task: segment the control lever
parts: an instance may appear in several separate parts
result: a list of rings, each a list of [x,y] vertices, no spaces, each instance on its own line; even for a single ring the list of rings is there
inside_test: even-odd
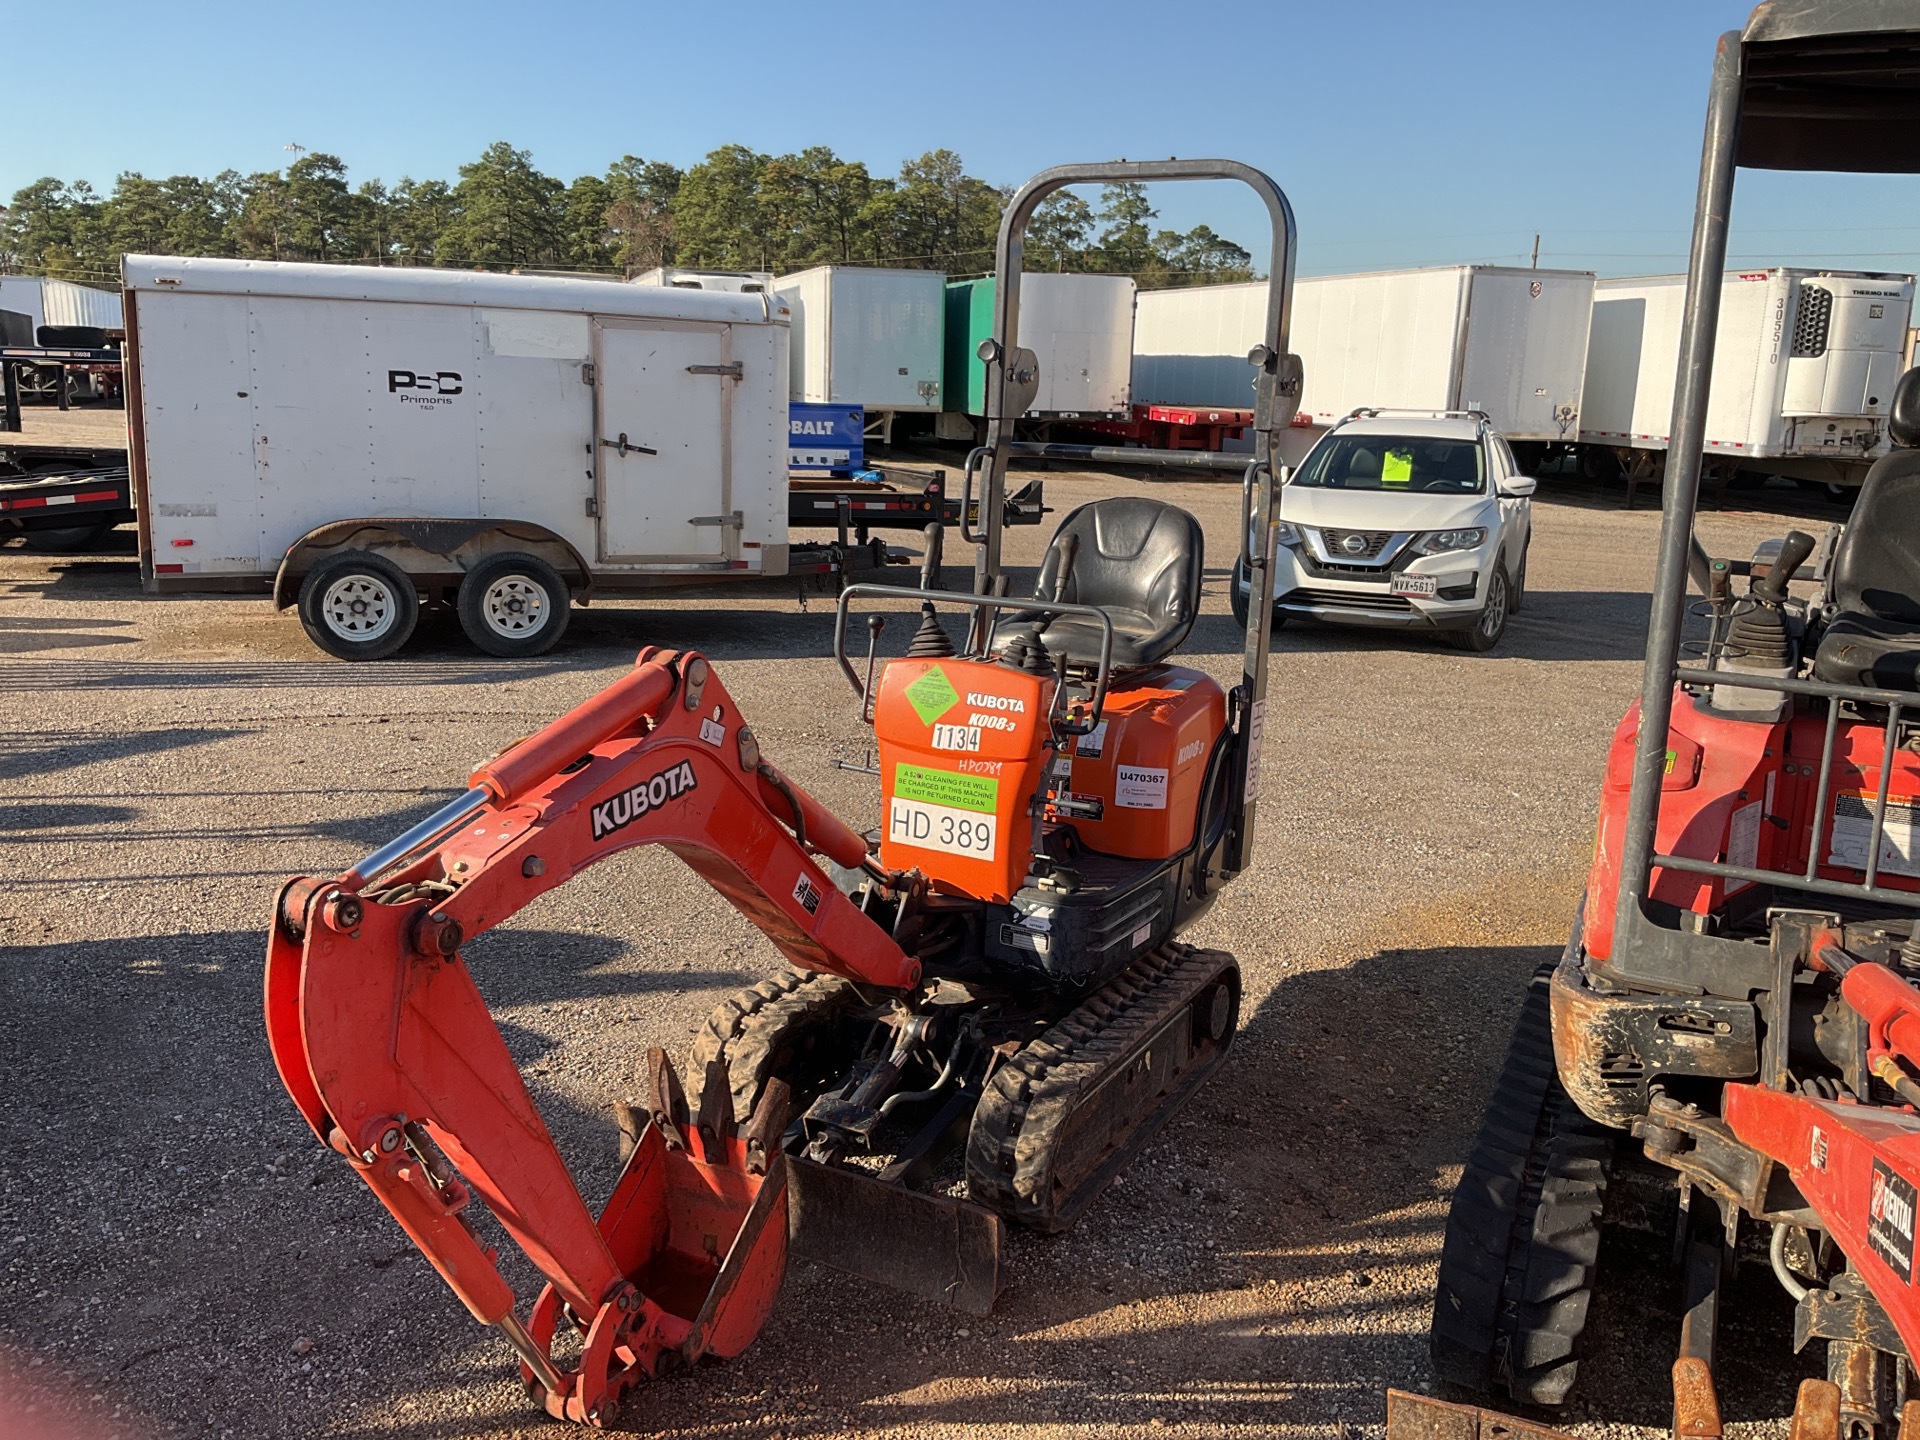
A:
[[[1059,543],[1061,556],[1051,599],[1063,602],[1067,597],[1067,589],[1079,545],[1078,534],[1068,533]]]
[[[874,676],[877,660],[877,645],[885,624],[884,616],[876,614],[868,618],[869,638],[869,652],[867,658],[864,683],[862,687],[862,721],[870,726],[874,720],[875,703],[873,689]]]
[[[1784,538],[1779,551],[1766,575],[1755,581],[1749,589],[1753,598],[1764,604],[1777,607],[1787,598],[1787,587],[1796,573],[1812,553],[1817,543],[1813,536],[1797,530],[1790,530]]]

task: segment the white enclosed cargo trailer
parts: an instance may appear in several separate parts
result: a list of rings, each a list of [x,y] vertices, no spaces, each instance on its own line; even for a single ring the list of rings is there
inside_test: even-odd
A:
[[[376,658],[404,642],[421,602],[455,604],[474,643],[496,654],[537,654],[558,639],[571,594],[788,572],[787,310],[776,296],[444,271],[128,256],[123,263],[128,318],[131,457],[144,582],[156,591],[271,588],[280,607],[298,603],[310,635],[346,658]]]
[[[1834,484],[1856,484],[1875,457],[1886,450],[1885,419],[1894,383],[1902,372],[1914,283],[1912,276],[1778,268],[1727,273],[1723,281],[1704,447],[1721,467],[1748,468]],[[1686,276],[1603,280],[1596,285],[1579,438],[1587,452],[1610,453],[1631,478],[1652,476],[1668,444]],[[1593,470],[1596,453],[1581,457]]]
[[[759,293],[772,290],[774,282],[771,272],[743,272],[655,267],[633,276],[628,283],[690,289],[701,289],[735,293]]]
[[[1509,440],[1571,441],[1577,424],[1594,277],[1585,272],[1466,265],[1302,279],[1294,287],[1290,344],[1303,363],[1304,383],[1300,414],[1324,427],[1362,407],[1481,410]],[[1262,331],[1264,283],[1147,292],[1140,296],[1135,330],[1134,401],[1143,404],[1245,406],[1251,403],[1253,371],[1245,358]]]
[[[778,278],[773,287],[790,307],[792,348],[789,396],[799,403],[864,406],[867,428],[888,440],[894,414],[937,412],[941,407],[946,276],[936,271],[838,266],[822,266]]]

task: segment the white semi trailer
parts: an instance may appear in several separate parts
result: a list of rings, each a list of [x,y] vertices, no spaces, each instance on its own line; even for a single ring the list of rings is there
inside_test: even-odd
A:
[[[131,458],[143,580],[153,591],[270,589],[281,609],[295,604],[316,643],[342,658],[377,659],[404,644],[422,603],[454,606],[471,640],[491,654],[530,655],[549,649],[565,627],[570,602],[601,592],[804,572],[816,556],[788,542],[788,308],[778,296],[445,271],[129,256],[124,260]]]
[[[1577,426],[1594,276],[1587,272],[1464,265],[1302,279],[1295,284],[1290,342],[1304,369],[1300,414],[1317,426],[1327,426],[1361,407],[1482,410],[1510,441],[1571,441]],[[1144,292],[1139,298],[1135,328],[1133,395],[1136,404],[1250,406],[1253,372],[1245,357],[1259,337],[1265,286],[1257,283]]]
[[[863,407],[868,434],[889,443],[896,414],[934,414],[941,410],[946,276],[938,271],[827,265],[779,277],[772,286],[791,311],[790,397],[798,403]]]
[[[1724,277],[1706,425],[1706,462],[1724,478],[1738,471],[1785,475],[1818,484],[1854,486],[1886,445],[1885,419],[1894,383],[1902,372],[1914,283],[1913,276],[1773,267],[1729,273]],[[1590,474],[1624,473],[1632,482],[1657,476],[1668,445],[1686,276],[1603,280],[1596,285],[1579,435],[1582,466]]]

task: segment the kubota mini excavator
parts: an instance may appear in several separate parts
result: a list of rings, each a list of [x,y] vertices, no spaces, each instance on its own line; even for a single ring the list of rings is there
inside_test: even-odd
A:
[[[1233,958],[1174,940],[1249,859],[1256,810],[1277,514],[1273,443],[1298,404],[1299,368],[1285,353],[1295,234],[1286,198],[1267,176],[1231,161],[1065,167],[1037,175],[1010,202],[999,238],[995,338],[984,343],[990,432],[966,472],[982,479],[975,594],[856,586],[840,597],[835,652],[875,729],[882,820],[873,843],[832,815],[769,761],[715,671],[697,654],[647,649],[628,676],[476,770],[466,795],[338,877],[289,881],[275,906],[265,981],[269,1037],[283,1081],[318,1137],[356,1169],[480,1321],[499,1328],[520,1358],[522,1382],[551,1415],[606,1426],[637,1383],[746,1346],[761,1328],[795,1250],[978,1311],[993,1301],[1003,1223],[1068,1227],[1225,1055],[1236,1025],[1241,981]],[[1049,547],[1032,598],[1011,599],[1000,559],[1000,515],[1014,424],[1036,393],[1038,367],[1017,336],[1022,235],[1035,206],[1065,185],[1235,178],[1254,187],[1274,222],[1265,339],[1251,354],[1257,401],[1254,457],[1217,457],[1243,475],[1239,546],[1257,584],[1241,679],[1231,690],[1171,660],[1198,614],[1203,570],[1202,532],[1189,514],[1148,498],[1103,498],[1067,515]],[[616,1106],[632,1151],[597,1220],[578,1193],[462,960],[462,945],[610,854],[641,844],[666,845],[762,930],[792,968],[723,1004],[694,1046],[693,1106],[661,1051],[647,1057],[648,1100]],[[908,655],[858,668],[845,647],[850,603],[861,595],[921,602]],[[525,1251],[549,1282],[526,1316],[470,1219],[477,1201]],[[938,620],[942,603],[971,617],[959,648]]]
[[[1820,540],[1792,531],[1743,560],[1711,560],[1692,537],[1735,168],[1920,172],[1920,6],[1908,0],[1773,0],[1720,42],[1709,105],[1642,693],[1612,741],[1587,892],[1563,959],[1537,976],[1449,1215],[1431,1334],[1440,1379],[1538,1404],[1560,1404],[1575,1379],[1605,1223],[1633,1221],[1670,1234],[1684,1285],[1673,1434],[1701,1438],[1723,1433],[1712,1362],[1725,1280],[1744,1251],[1771,1268],[1795,1303],[1794,1348],[1825,1341],[1828,1379],[1802,1383],[1791,1434],[1806,1440],[1920,1440],[1920,1402],[1907,1401],[1920,1332],[1915,1262],[1916,1195],[1920,1189],[1920,535],[1920,370],[1898,377],[1852,343],[1844,318],[1899,295],[1865,278],[1808,281],[1774,355],[1817,435],[1823,402],[1883,413],[1892,447],[1867,473],[1849,521]],[[1404,1435],[1543,1433],[1512,1422],[1475,1432],[1473,1414],[1397,1396]],[[1700,635],[1683,637],[1689,571],[1702,592]],[[1788,589],[1811,557],[1812,596]]]

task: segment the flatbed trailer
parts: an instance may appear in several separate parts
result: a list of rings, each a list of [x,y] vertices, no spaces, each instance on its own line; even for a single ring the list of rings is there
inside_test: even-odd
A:
[[[1150,448],[1168,450],[1222,451],[1226,441],[1240,439],[1255,420],[1252,408],[1154,404],[1134,404],[1129,419],[1086,422],[1081,428]]]
[[[88,372],[95,387],[102,392],[122,393],[123,356],[121,350],[110,348],[0,345],[0,433],[19,433],[22,429],[19,376],[23,370],[58,370],[54,399],[62,412],[69,408],[68,372],[76,368]]]

